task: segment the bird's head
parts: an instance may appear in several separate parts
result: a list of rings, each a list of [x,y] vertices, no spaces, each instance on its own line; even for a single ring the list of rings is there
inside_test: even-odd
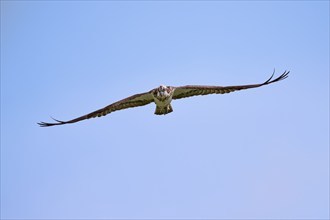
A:
[[[167,88],[167,87],[163,85],[161,85],[158,87],[158,91],[161,92],[165,92]]]
[[[157,89],[157,96],[159,97],[163,97],[167,95],[167,87],[163,85],[160,85]]]
[[[160,99],[165,99],[171,95],[171,91],[172,91],[171,87],[168,87],[164,85],[160,85],[155,91],[155,94],[154,95]]]

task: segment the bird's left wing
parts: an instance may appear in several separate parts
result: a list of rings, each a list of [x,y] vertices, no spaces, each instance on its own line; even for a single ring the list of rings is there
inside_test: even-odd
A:
[[[118,110],[122,110],[128,108],[136,107],[146,105],[152,102],[153,102],[153,98],[151,94],[152,90],[151,91],[144,93],[134,95],[119,101],[100,109],[90,113],[74,119],[67,121],[62,121],[54,119],[56,122],[52,123],[42,122],[38,123],[41,127],[45,127],[57,125],[61,125],[65,124],[74,123],[83,120],[98,117],[104,116]]]
[[[214,94],[223,94],[245,89],[255,88],[270,84],[276,82],[280,81],[288,77],[289,71],[285,71],[284,73],[275,79],[272,80],[274,73],[272,75],[268,80],[263,83],[257,84],[244,85],[234,86],[201,86],[197,85],[195,86],[191,85],[178,87],[173,87],[175,88],[174,93],[172,99],[176,99],[187,98],[193,96],[203,95]]]

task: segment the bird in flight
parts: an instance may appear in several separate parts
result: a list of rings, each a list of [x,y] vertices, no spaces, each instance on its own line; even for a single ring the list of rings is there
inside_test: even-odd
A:
[[[124,99],[111,104],[105,107],[90,113],[74,119],[66,121],[62,121],[54,119],[56,121],[52,123],[42,122],[38,123],[41,127],[45,127],[75,123],[87,119],[104,116],[111,113],[115,111],[136,107],[143,106],[149,104],[153,102],[156,104],[156,108],[154,114],[159,115],[165,115],[174,111],[171,105],[171,101],[178,99],[201,95],[218,94],[230,93],[235,91],[259,87],[283,80],[288,77],[289,71],[286,71],[277,78],[273,79],[275,70],[272,75],[268,80],[263,83],[257,84],[244,85],[234,86],[212,86],[190,85],[177,87],[171,86],[166,86],[162,85],[158,87],[147,92],[133,95]]]

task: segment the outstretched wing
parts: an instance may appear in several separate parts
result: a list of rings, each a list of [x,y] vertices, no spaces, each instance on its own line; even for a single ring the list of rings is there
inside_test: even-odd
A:
[[[38,123],[41,127],[45,127],[49,126],[60,125],[71,123],[74,123],[83,120],[98,117],[104,116],[118,110],[122,110],[128,108],[136,107],[146,105],[152,102],[153,102],[153,98],[151,94],[152,90],[151,91],[144,93],[134,95],[119,101],[100,109],[90,113],[74,119],[67,121],[61,121],[54,119],[57,122],[51,123],[42,122]]]
[[[190,85],[179,87],[175,87],[174,93],[172,99],[179,99],[184,98],[201,95],[216,94],[223,94],[245,89],[255,88],[270,84],[276,82],[280,81],[288,77],[289,71],[286,71],[281,75],[275,79],[272,80],[275,71],[274,71],[271,77],[266,81],[264,83],[258,84],[243,85],[237,86],[208,86]]]

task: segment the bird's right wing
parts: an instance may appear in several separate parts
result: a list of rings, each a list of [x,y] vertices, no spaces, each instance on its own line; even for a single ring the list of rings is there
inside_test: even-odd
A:
[[[56,122],[51,123],[43,122],[38,123],[41,127],[45,127],[57,125],[61,125],[65,124],[74,123],[83,120],[98,117],[104,116],[118,110],[121,110],[134,107],[143,106],[153,102],[153,98],[151,94],[152,90],[151,91],[144,93],[134,95],[119,101],[111,104],[105,107],[90,113],[74,119],[67,121],[62,121],[54,119]]]

